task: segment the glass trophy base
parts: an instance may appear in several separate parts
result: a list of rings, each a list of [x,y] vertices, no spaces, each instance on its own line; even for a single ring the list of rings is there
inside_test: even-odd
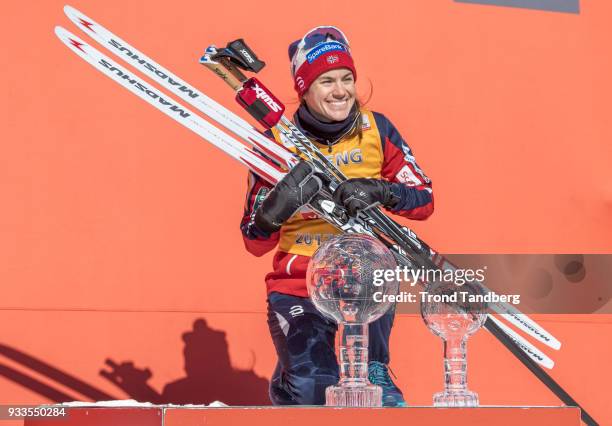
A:
[[[434,394],[433,397],[433,405],[436,407],[477,407],[479,404],[478,393],[467,390],[453,391],[453,392],[445,390]]]
[[[382,407],[382,387],[370,384],[361,384],[358,385],[330,386],[326,388],[326,406],[349,407]]]

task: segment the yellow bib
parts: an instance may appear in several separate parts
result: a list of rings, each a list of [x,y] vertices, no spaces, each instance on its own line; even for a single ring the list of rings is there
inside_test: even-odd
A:
[[[381,178],[381,170],[384,158],[382,148],[382,144],[373,114],[366,110],[362,110],[363,120],[363,135],[360,141],[358,136],[346,138],[332,145],[330,151],[328,146],[314,141],[315,145],[349,178]],[[332,225],[322,219],[318,219],[316,215],[308,207],[303,207],[282,226],[279,244],[279,250],[293,254],[308,256],[312,256],[321,243],[333,235],[342,233]],[[276,140],[282,144],[282,138],[274,128],[273,133]],[[294,147],[289,148],[295,153]]]

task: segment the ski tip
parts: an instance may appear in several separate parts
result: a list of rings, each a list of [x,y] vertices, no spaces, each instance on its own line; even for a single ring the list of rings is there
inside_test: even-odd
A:
[[[57,36],[61,38],[71,38],[80,42],[82,41],[68,30],[63,27],[59,25],[55,27],[54,31]]]
[[[87,18],[82,13],[75,8],[67,4],[66,4],[63,9],[63,10],[65,14],[71,21],[77,25],[81,24],[80,23],[80,18]]]
[[[73,50],[77,49],[84,53],[88,53],[83,48],[88,45],[69,31],[61,26],[56,26],[54,30],[56,35],[62,42]]]
[[[64,13],[67,15],[74,14],[78,12],[75,8],[67,4],[66,4],[63,8]]]
[[[549,333],[545,334],[547,335],[533,335],[531,336],[535,338],[546,345],[547,346],[555,350],[559,350],[561,347],[561,342],[559,341],[553,336]]]
[[[95,33],[98,26],[95,21],[90,18],[75,8],[69,5],[65,5],[63,9],[66,16],[77,26],[82,30],[86,30],[85,32],[91,35],[90,33]]]
[[[61,26],[58,25],[54,27],[54,32],[58,37],[62,37],[66,36],[67,32],[68,31]]]
[[[555,338],[552,334],[548,333],[542,339],[538,339],[545,343],[547,346],[553,349],[558,350],[561,348],[561,342]]]

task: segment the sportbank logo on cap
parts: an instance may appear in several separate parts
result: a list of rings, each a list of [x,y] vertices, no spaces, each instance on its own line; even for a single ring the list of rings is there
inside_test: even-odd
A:
[[[319,57],[324,54],[331,51],[347,51],[346,47],[340,43],[335,41],[331,42],[321,43],[319,46],[313,49],[313,51],[307,54],[306,58],[309,64],[313,62]]]

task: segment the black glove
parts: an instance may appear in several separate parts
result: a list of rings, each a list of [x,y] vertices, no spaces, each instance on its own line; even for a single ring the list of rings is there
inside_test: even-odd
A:
[[[278,231],[284,222],[288,220],[300,207],[307,203],[318,193],[322,186],[320,178],[315,175],[313,167],[308,162],[300,162],[283,177],[283,179],[277,183],[273,190],[269,193],[256,212],[254,220],[257,227],[266,232],[271,233]]]
[[[355,178],[342,182],[336,189],[333,195],[335,203],[345,207],[349,216],[355,216],[359,210],[363,210],[377,203],[379,203],[386,207],[394,207],[399,200],[399,197],[395,196],[391,190],[392,183],[384,180],[368,178]]]

